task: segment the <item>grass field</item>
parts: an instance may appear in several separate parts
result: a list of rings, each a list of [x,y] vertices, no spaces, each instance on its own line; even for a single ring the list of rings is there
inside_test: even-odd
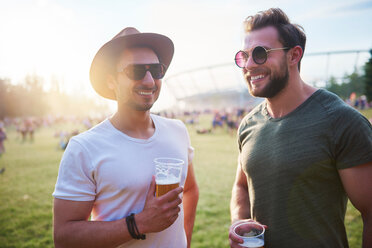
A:
[[[7,151],[0,159],[0,168],[6,167],[6,171],[0,176],[0,248],[47,247],[53,247],[52,232],[52,194],[57,175],[59,162],[63,152],[57,148],[58,140],[53,137],[54,133],[61,128],[57,126],[52,128],[42,128],[37,131],[33,142],[22,142],[13,129],[8,129],[8,139],[5,144]],[[236,137],[229,136],[224,130],[220,130],[213,134],[197,135],[193,126],[189,128],[192,143],[196,150],[194,164],[200,191],[200,195],[193,238],[192,247],[199,248],[207,248],[228,247],[228,229],[230,224],[229,215],[229,205],[232,184],[235,176],[237,153]],[[361,247],[361,239],[362,225],[361,216],[349,203],[345,222],[351,248]],[[368,118],[372,118],[372,110],[364,113]]]

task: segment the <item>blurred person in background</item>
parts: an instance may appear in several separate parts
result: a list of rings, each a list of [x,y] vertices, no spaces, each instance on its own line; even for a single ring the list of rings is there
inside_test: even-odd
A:
[[[3,153],[5,153],[5,147],[4,142],[7,138],[6,131],[4,125],[4,124],[1,120],[0,122],[0,158],[1,158]],[[5,170],[4,166],[3,168],[0,169],[0,174],[2,174]]]
[[[356,110],[346,104],[337,96],[325,90],[315,88],[305,83],[300,76],[300,63],[305,49],[306,37],[302,27],[291,23],[286,15],[281,9],[273,8],[248,17],[245,22],[245,33],[243,49],[237,53],[235,59],[237,66],[241,67],[251,95],[266,98],[263,102],[246,115],[242,121],[238,130],[239,156],[235,182],[233,186],[231,204],[231,224],[229,236],[231,247],[238,247],[242,240],[235,235],[232,230],[240,221],[246,219],[259,222],[269,227],[265,233],[265,248],[278,247],[348,247],[348,243],[344,223],[346,208],[348,199],[360,211],[363,221],[363,247],[372,247],[372,127],[368,120]]]
[[[168,37],[153,33],[141,33],[134,28],[125,28],[110,41],[101,47],[92,62],[90,73],[90,78],[93,88],[103,97],[117,101],[117,113],[89,130],[71,138],[63,156],[54,193],[54,240],[56,247],[107,247],[181,247],[185,248],[190,246],[198,197],[198,189],[192,164],[193,150],[186,127],[182,122],[150,114],[150,109],[158,98],[162,84],[161,80],[170,64],[174,51],[173,43]],[[155,197],[155,166],[153,161],[154,157],[173,157],[182,159],[186,162],[183,168],[180,186],[160,197]]]
[[[6,131],[5,130],[4,124],[1,120],[0,123],[0,158],[1,156],[5,151],[4,141],[7,139]]]

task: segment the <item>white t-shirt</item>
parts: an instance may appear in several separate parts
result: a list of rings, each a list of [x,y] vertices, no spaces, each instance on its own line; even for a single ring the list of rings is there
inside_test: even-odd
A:
[[[153,176],[155,172],[154,157],[171,157],[181,159],[185,161],[180,184],[183,187],[187,175],[188,165],[192,160],[194,154],[186,127],[180,120],[173,120],[150,114],[156,128],[153,136],[148,139],[139,139],[133,138],[116,129],[108,119],[89,130],[74,137],[70,141],[61,160],[57,181],[53,195],[55,198],[76,201],[94,201],[91,219],[101,221],[110,221],[124,218],[132,213],[140,213],[143,209],[147,193]],[[184,227],[184,213],[182,203],[178,219],[170,227],[159,233],[148,233],[145,240],[132,240],[119,247],[142,247],[186,247],[187,242]]]

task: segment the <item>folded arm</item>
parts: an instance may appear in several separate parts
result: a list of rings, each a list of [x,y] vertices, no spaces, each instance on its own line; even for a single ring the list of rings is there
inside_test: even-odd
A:
[[[131,237],[127,229],[126,223],[125,219],[114,221],[88,221],[94,203],[93,201],[83,202],[71,201],[58,199],[54,199],[54,240],[56,248],[63,247],[115,247],[125,242],[129,241]]]
[[[72,248],[82,248],[87,247],[91,248],[100,247],[116,247],[123,243],[127,242],[132,239],[127,227],[125,218],[113,221],[88,221],[93,207],[94,201],[87,201],[83,202],[64,200],[55,198],[53,212],[54,218],[53,223],[55,248],[61,248],[65,247]],[[182,202],[179,195],[183,190],[181,186],[160,197],[155,197],[155,181],[153,177],[146,199],[145,205],[143,211],[135,215],[135,220],[140,233],[145,233],[158,232],[163,230],[170,226],[177,219],[180,210],[179,206]]]

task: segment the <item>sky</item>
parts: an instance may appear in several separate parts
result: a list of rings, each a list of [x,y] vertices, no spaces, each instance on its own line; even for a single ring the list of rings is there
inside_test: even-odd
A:
[[[46,90],[52,81],[59,81],[65,91],[84,94],[99,98],[89,84],[89,70],[92,59],[100,47],[124,28],[129,26],[136,27],[139,31],[161,33],[171,38],[175,45],[175,53],[166,77],[188,70],[227,63],[234,63],[233,59],[236,52],[242,47],[242,22],[248,16],[271,7],[279,7],[285,11],[292,22],[300,24],[305,30],[307,41],[305,53],[326,52],[344,50],[368,50],[372,48],[372,0],[320,0],[306,1],[282,0],[278,1],[264,0],[257,1],[245,0],[144,0],[138,1],[128,0],[0,0],[0,78],[9,78],[14,83],[21,82],[27,74],[36,74],[43,77]],[[318,73],[321,77],[338,70],[338,73],[352,72],[354,64],[361,65],[367,61],[369,53],[357,55],[327,58],[334,62],[328,66],[324,63],[325,59],[304,63],[302,72],[305,79],[310,78]],[[159,101],[160,105],[166,105],[166,101]]]

